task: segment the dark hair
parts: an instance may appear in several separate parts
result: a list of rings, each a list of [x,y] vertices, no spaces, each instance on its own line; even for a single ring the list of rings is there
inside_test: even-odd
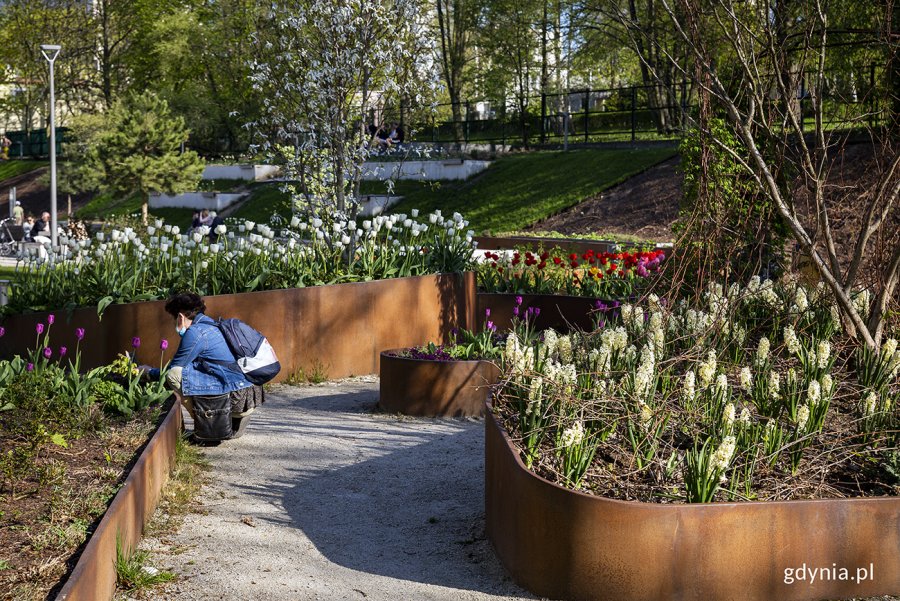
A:
[[[180,313],[190,320],[195,319],[198,314],[206,311],[206,307],[202,298],[197,294],[190,292],[184,292],[175,295],[168,300],[165,306],[165,311],[175,317]]]

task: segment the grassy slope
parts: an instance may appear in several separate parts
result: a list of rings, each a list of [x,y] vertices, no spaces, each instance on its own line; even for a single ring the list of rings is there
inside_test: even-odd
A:
[[[573,205],[673,155],[675,149],[619,150],[601,150],[590,149],[567,152],[537,152],[513,155],[498,159],[487,171],[466,182],[436,182],[396,181],[393,193],[405,197],[393,210],[407,213],[416,207],[424,213],[440,208],[446,216],[457,210],[470,220],[472,229],[479,233],[485,231],[500,232],[516,230]],[[290,215],[289,197],[279,190],[279,184],[260,184],[252,187],[250,199],[237,209],[233,216],[258,222],[267,222],[272,214]],[[362,182],[362,194],[385,194],[387,186],[380,182]]]
[[[0,162],[0,182],[6,180],[42,167],[46,167],[50,164],[46,161],[24,160],[11,160]]]
[[[416,207],[425,213],[440,208],[446,216],[455,211],[462,213],[470,222],[472,229],[479,233],[486,231],[499,232],[519,229],[580,202],[673,155],[675,151],[671,149],[625,150],[590,150],[567,152],[538,152],[508,156],[498,160],[484,173],[467,182],[443,182],[436,191],[433,186],[406,182],[413,185],[409,191],[405,185],[397,192],[406,196],[393,210],[407,213]]]
[[[116,215],[140,214],[141,209],[141,199],[139,194],[135,194],[125,199],[118,199],[109,194],[99,194],[76,212],[79,219],[93,219],[106,218]],[[162,218],[168,223],[182,227],[186,227],[190,225],[193,210],[177,208],[161,208],[157,209],[150,209],[150,215]]]

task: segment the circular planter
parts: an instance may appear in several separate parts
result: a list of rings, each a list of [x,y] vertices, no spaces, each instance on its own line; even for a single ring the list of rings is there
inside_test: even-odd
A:
[[[477,297],[477,317],[482,320],[486,309],[491,309],[490,319],[501,331],[511,328],[517,297],[522,297],[523,301],[520,307],[520,316],[523,318],[528,308],[533,307],[540,310],[538,316],[531,321],[538,330],[551,328],[563,332],[575,330],[585,330],[590,331],[594,329],[594,315],[597,299],[590,297],[581,297],[561,295],[535,294],[487,293],[478,292]],[[610,305],[612,301],[607,300],[605,304]]]
[[[399,357],[392,355],[402,349],[382,351],[380,358],[380,394],[379,407],[388,412],[427,417],[446,416],[454,417],[483,415],[484,405],[490,391],[490,387],[498,382],[500,372],[496,365],[487,361],[436,361]]]
[[[525,468],[511,439],[489,409],[486,426],[485,486],[486,530],[499,558],[517,583],[538,596],[554,599],[617,601],[695,600],[792,601],[874,596],[900,593],[900,499],[892,497],[705,504],[660,504],[611,500],[566,489],[544,479]]]

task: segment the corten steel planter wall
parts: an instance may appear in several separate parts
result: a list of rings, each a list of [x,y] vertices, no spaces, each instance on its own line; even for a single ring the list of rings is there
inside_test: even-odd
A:
[[[366,282],[204,297],[208,315],[240,318],[261,331],[271,342],[283,367],[277,380],[283,380],[301,368],[308,371],[320,364],[329,378],[377,373],[378,355],[382,349],[424,344],[430,340],[445,340],[454,327],[473,327],[475,296],[474,273],[434,275]],[[160,364],[159,340],[166,338],[170,343],[164,359],[170,360],[179,346],[173,320],[164,310],[164,300],[108,306],[100,322],[95,308],[76,309],[69,317],[65,311],[56,311],[51,340],[55,354],[60,345],[75,349],[74,328],[83,327],[87,333],[81,345],[82,365],[87,368],[109,363],[119,353],[131,350],[131,339],[136,336],[143,340],[137,354],[138,361],[152,365]],[[23,353],[35,345],[35,324],[46,322],[48,312],[10,316],[3,321],[7,334],[0,339],[0,357],[7,358]]]
[[[557,238],[524,237],[512,236],[506,237],[478,236],[475,239],[479,250],[491,250],[520,248],[537,251],[540,246],[545,250],[549,251],[556,247],[560,247],[566,253],[576,253],[580,255],[592,249],[595,253],[616,252],[619,247],[615,242],[578,239]],[[623,244],[622,248],[627,248],[631,245]]]
[[[537,595],[555,599],[619,601],[699,600],[790,601],[860,597],[900,593],[900,498],[887,498],[669,505],[611,500],[564,489],[527,470],[505,431],[491,412],[486,419],[485,497],[487,533],[499,557],[516,582]],[[802,567],[847,568],[854,578],[858,570],[874,566],[872,579],[859,582],[828,580],[785,582],[785,569]]]
[[[161,490],[168,478],[174,459],[176,442],[181,433],[182,421],[181,404],[176,401],[132,468],[125,482],[116,495],[84,549],[76,565],[56,599],[60,601],[102,601],[112,599],[115,592],[116,578],[117,537],[125,549],[134,549],[140,540],[145,525],[152,515],[158,503]]]
[[[561,331],[569,331],[574,329],[587,330],[594,330],[593,314],[597,299],[591,298],[560,295],[552,295],[489,293],[478,292],[477,297],[477,319],[479,328],[483,327],[485,319],[485,309],[491,309],[490,319],[501,331],[511,327],[516,296],[522,296],[523,302],[520,308],[520,317],[524,318],[527,307],[540,308],[538,316],[530,321],[539,329],[551,328]]]
[[[497,384],[500,372],[496,365],[488,361],[435,361],[398,357],[392,355],[396,350],[381,352],[380,361],[380,407],[385,411],[425,417],[448,416],[482,416],[491,385]]]

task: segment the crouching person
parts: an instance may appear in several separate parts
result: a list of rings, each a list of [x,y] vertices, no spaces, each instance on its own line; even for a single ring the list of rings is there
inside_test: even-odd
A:
[[[251,412],[264,401],[262,388],[249,382],[238,365],[217,323],[205,314],[205,304],[199,295],[192,293],[179,293],[168,300],[164,309],[175,319],[175,329],[182,340],[170,364],[166,376],[167,384],[194,420],[194,437],[199,440],[223,440],[241,435]],[[152,378],[159,378],[159,370],[148,366],[140,366]]]

